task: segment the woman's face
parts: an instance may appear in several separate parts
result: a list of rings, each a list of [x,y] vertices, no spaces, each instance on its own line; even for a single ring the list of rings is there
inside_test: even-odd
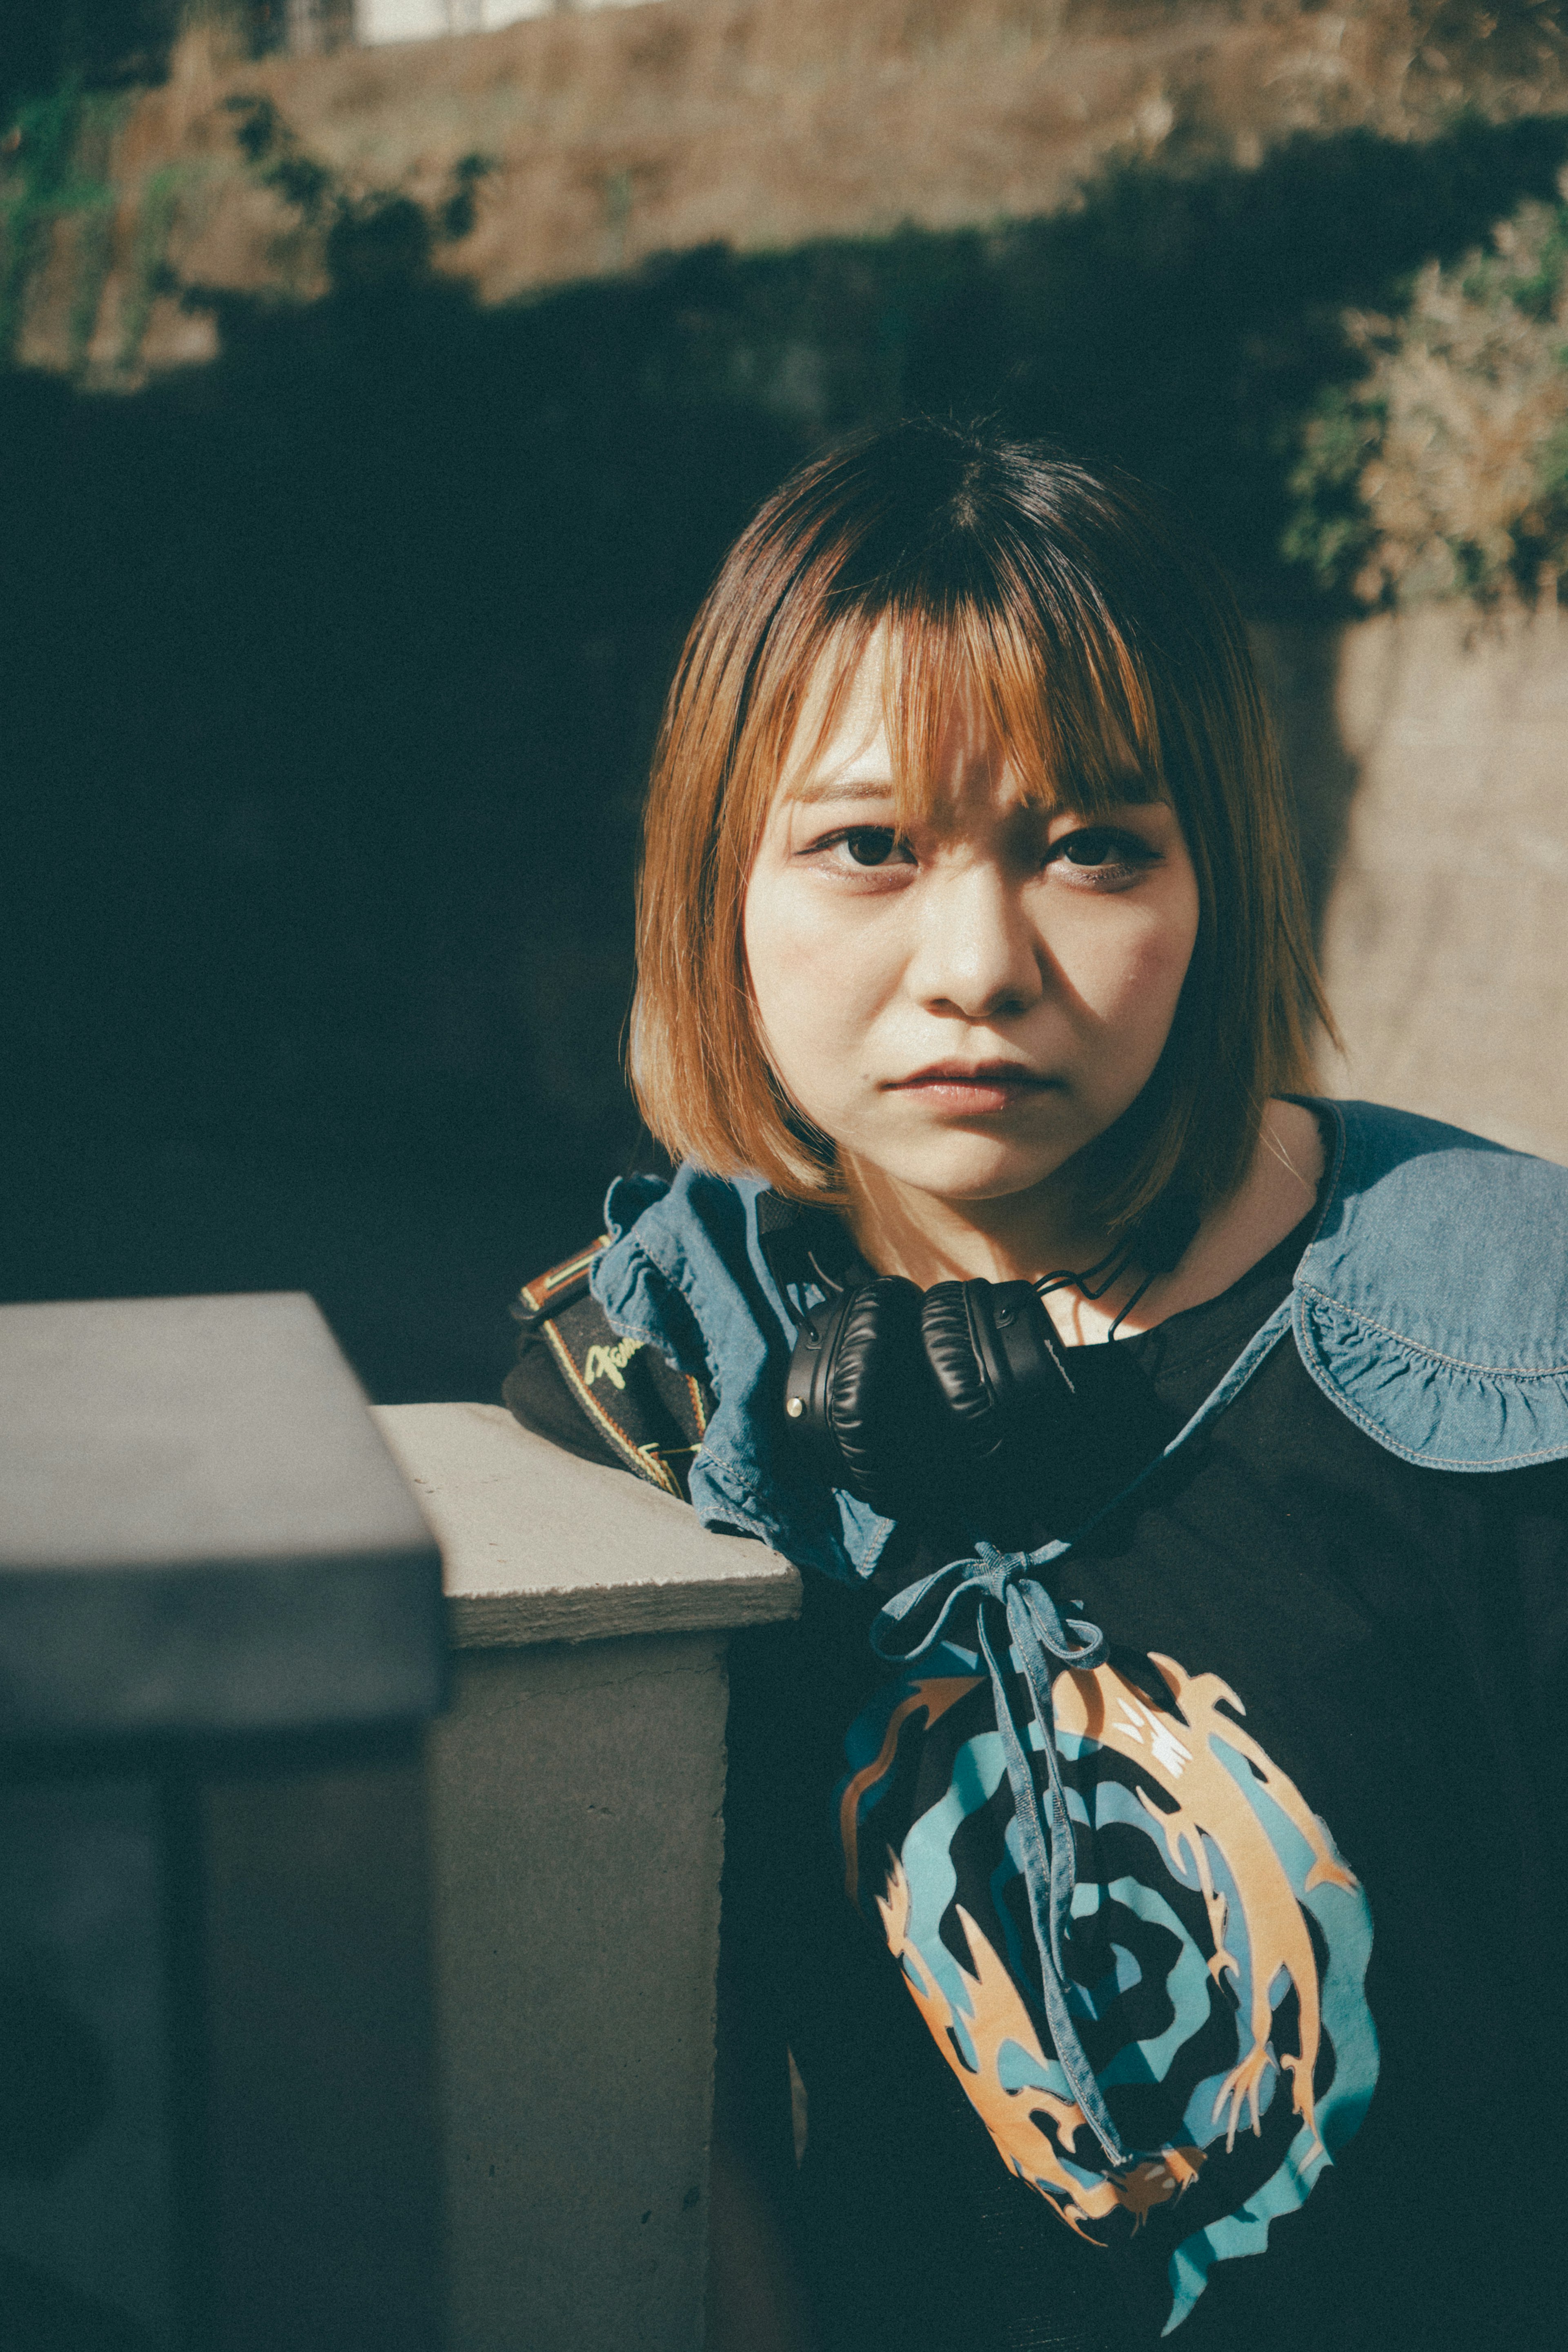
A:
[[[892,767],[882,712],[880,656],[874,646],[850,693],[841,724],[819,752],[785,767],[749,879],[744,914],[745,950],[766,1053],[789,1097],[851,1163],[954,1205],[1003,1201],[1041,1185],[1128,1108],[1153,1072],[1170,1029],[1199,924],[1197,881],[1176,816],[1167,803],[1131,800],[1092,823],[1066,809],[1050,814],[1026,803],[1002,748],[960,713],[941,747],[935,806],[905,834],[895,828]]]

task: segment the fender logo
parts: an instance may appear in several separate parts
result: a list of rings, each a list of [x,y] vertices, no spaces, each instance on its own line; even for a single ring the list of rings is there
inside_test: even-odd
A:
[[[591,1387],[601,1374],[606,1376],[617,1390],[624,1390],[623,1368],[645,1343],[628,1337],[612,1346],[593,1345],[588,1351],[583,1370],[584,1385]]]

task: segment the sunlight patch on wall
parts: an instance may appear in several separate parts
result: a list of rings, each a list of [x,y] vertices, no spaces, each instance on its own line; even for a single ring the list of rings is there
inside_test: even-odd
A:
[[[561,0],[356,0],[354,14],[355,38],[361,45],[371,46],[447,37],[453,35],[496,29],[523,18],[602,6],[639,5],[639,0],[566,0],[564,12]]]

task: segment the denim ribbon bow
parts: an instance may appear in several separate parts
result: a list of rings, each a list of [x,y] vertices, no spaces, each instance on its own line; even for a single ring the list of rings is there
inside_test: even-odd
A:
[[[1100,1629],[1083,1619],[1065,1619],[1032,1570],[1067,1548],[1055,1543],[1041,1555],[1005,1554],[981,1540],[975,1558],[957,1561],[899,1593],[883,1609],[872,1631],[872,1646],[887,1661],[915,1661],[946,1640],[977,1646],[987,1664],[1023,1852],[1023,1874],[1041,1969],[1045,2011],[1055,2051],[1077,2104],[1113,2168],[1129,2162],[1070,2011],[1063,1948],[1076,1880],[1073,1834],[1061,1773],[1051,1693],[1052,1674],[1060,1668],[1092,1668],[1105,1660],[1108,1645]],[[1043,1818],[1008,1665],[1009,1650],[1016,1655],[1040,1737],[1048,1818]]]

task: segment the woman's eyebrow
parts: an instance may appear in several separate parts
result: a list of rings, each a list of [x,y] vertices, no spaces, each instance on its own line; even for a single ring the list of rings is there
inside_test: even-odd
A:
[[[1137,779],[1118,779],[1119,799],[1113,805],[1145,807],[1155,805],[1167,798],[1158,779],[1152,777],[1141,777]]]
[[[1053,822],[1060,816],[1081,814],[1092,801],[1098,800],[1101,815],[1118,808],[1144,809],[1156,805],[1167,799],[1157,779],[1141,776],[1125,776],[1110,779],[1111,792],[1108,799],[1093,793],[1076,798],[1071,792],[1060,791],[1051,801],[1032,802],[1028,804]]]
[[[866,779],[837,779],[830,777],[809,780],[791,789],[788,796],[792,802],[808,804],[827,802],[853,802],[885,801],[894,796],[892,777],[880,781]]]

